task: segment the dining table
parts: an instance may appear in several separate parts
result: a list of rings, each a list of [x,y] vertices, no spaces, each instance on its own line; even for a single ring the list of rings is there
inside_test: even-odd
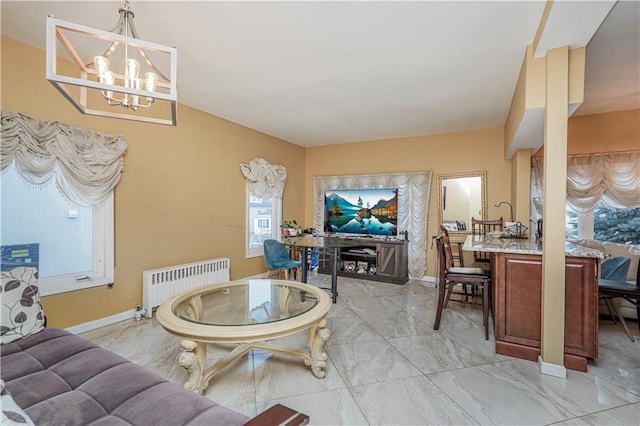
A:
[[[320,236],[307,235],[303,236],[284,238],[282,242],[287,246],[297,248],[301,251],[302,270],[301,273],[301,282],[306,283],[307,281],[309,266],[309,259],[314,249],[318,251],[320,256],[328,256],[331,261],[331,287],[324,289],[329,291],[331,295],[333,304],[337,302],[338,293],[337,284],[337,273],[341,249],[351,247],[361,246],[360,242],[346,238],[331,236]]]

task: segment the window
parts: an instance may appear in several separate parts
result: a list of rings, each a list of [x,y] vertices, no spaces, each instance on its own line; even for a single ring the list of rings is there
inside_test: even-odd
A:
[[[271,219],[269,218],[258,218],[257,221],[257,226],[258,230],[270,230],[271,226]]]
[[[41,295],[48,295],[106,284],[113,282],[113,192],[106,200],[94,207],[78,207],[68,201],[57,189],[53,180],[44,188],[35,188],[25,183],[18,175],[14,167],[10,167],[3,172],[1,186],[1,236],[0,241],[1,245],[39,243],[39,284]]]
[[[247,187],[247,257],[255,257],[263,255],[263,242],[267,239],[278,239],[279,231],[277,226],[281,221],[282,198],[274,197],[270,198],[266,197],[259,198],[250,193]]]
[[[570,239],[581,238],[625,244],[640,244],[640,208],[612,208],[601,201],[592,213],[579,214],[567,206],[566,223],[566,236]]]

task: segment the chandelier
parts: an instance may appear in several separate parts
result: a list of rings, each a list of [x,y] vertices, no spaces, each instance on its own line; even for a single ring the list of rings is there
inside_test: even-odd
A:
[[[139,39],[133,21],[134,15],[127,0],[118,11],[120,16],[116,26],[110,31],[104,31],[60,20],[51,16],[47,18],[46,77],[77,110],[84,114],[170,125],[176,125],[177,101],[177,52],[175,48]]]

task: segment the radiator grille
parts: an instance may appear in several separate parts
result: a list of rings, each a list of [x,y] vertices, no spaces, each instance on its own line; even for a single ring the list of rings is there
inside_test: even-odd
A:
[[[152,310],[170,298],[185,291],[202,286],[215,283],[229,281],[230,277],[230,260],[226,258],[213,259],[168,267],[151,270],[143,271],[143,307],[148,318],[152,317]]]

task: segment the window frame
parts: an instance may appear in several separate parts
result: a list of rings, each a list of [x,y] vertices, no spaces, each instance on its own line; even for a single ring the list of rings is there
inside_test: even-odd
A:
[[[250,221],[252,220],[250,213],[250,197],[253,195],[250,190],[248,184],[246,185],[245,208],[245,226],[246,230],[245,235],[245,255],[246,259],[264,256],[263,246],[257,247],[251,247],[249,246],[251,238],[251,225]],[[281,239],[279,229],[279,225],[282,221],[282,197],[273,196],[275,197],[270,197],[272,201],[271,226],[272,234],[276,240],[280,241]]]
[[[103,202],[93,206],[93,270],[76,272],[47,278],[39,278],[39,288],[41,296],[45,296],[80,290],[114,283],[115,260],[114,253],[114,194],[113,190]],[[81,279],[85,275],[88,279]]]

